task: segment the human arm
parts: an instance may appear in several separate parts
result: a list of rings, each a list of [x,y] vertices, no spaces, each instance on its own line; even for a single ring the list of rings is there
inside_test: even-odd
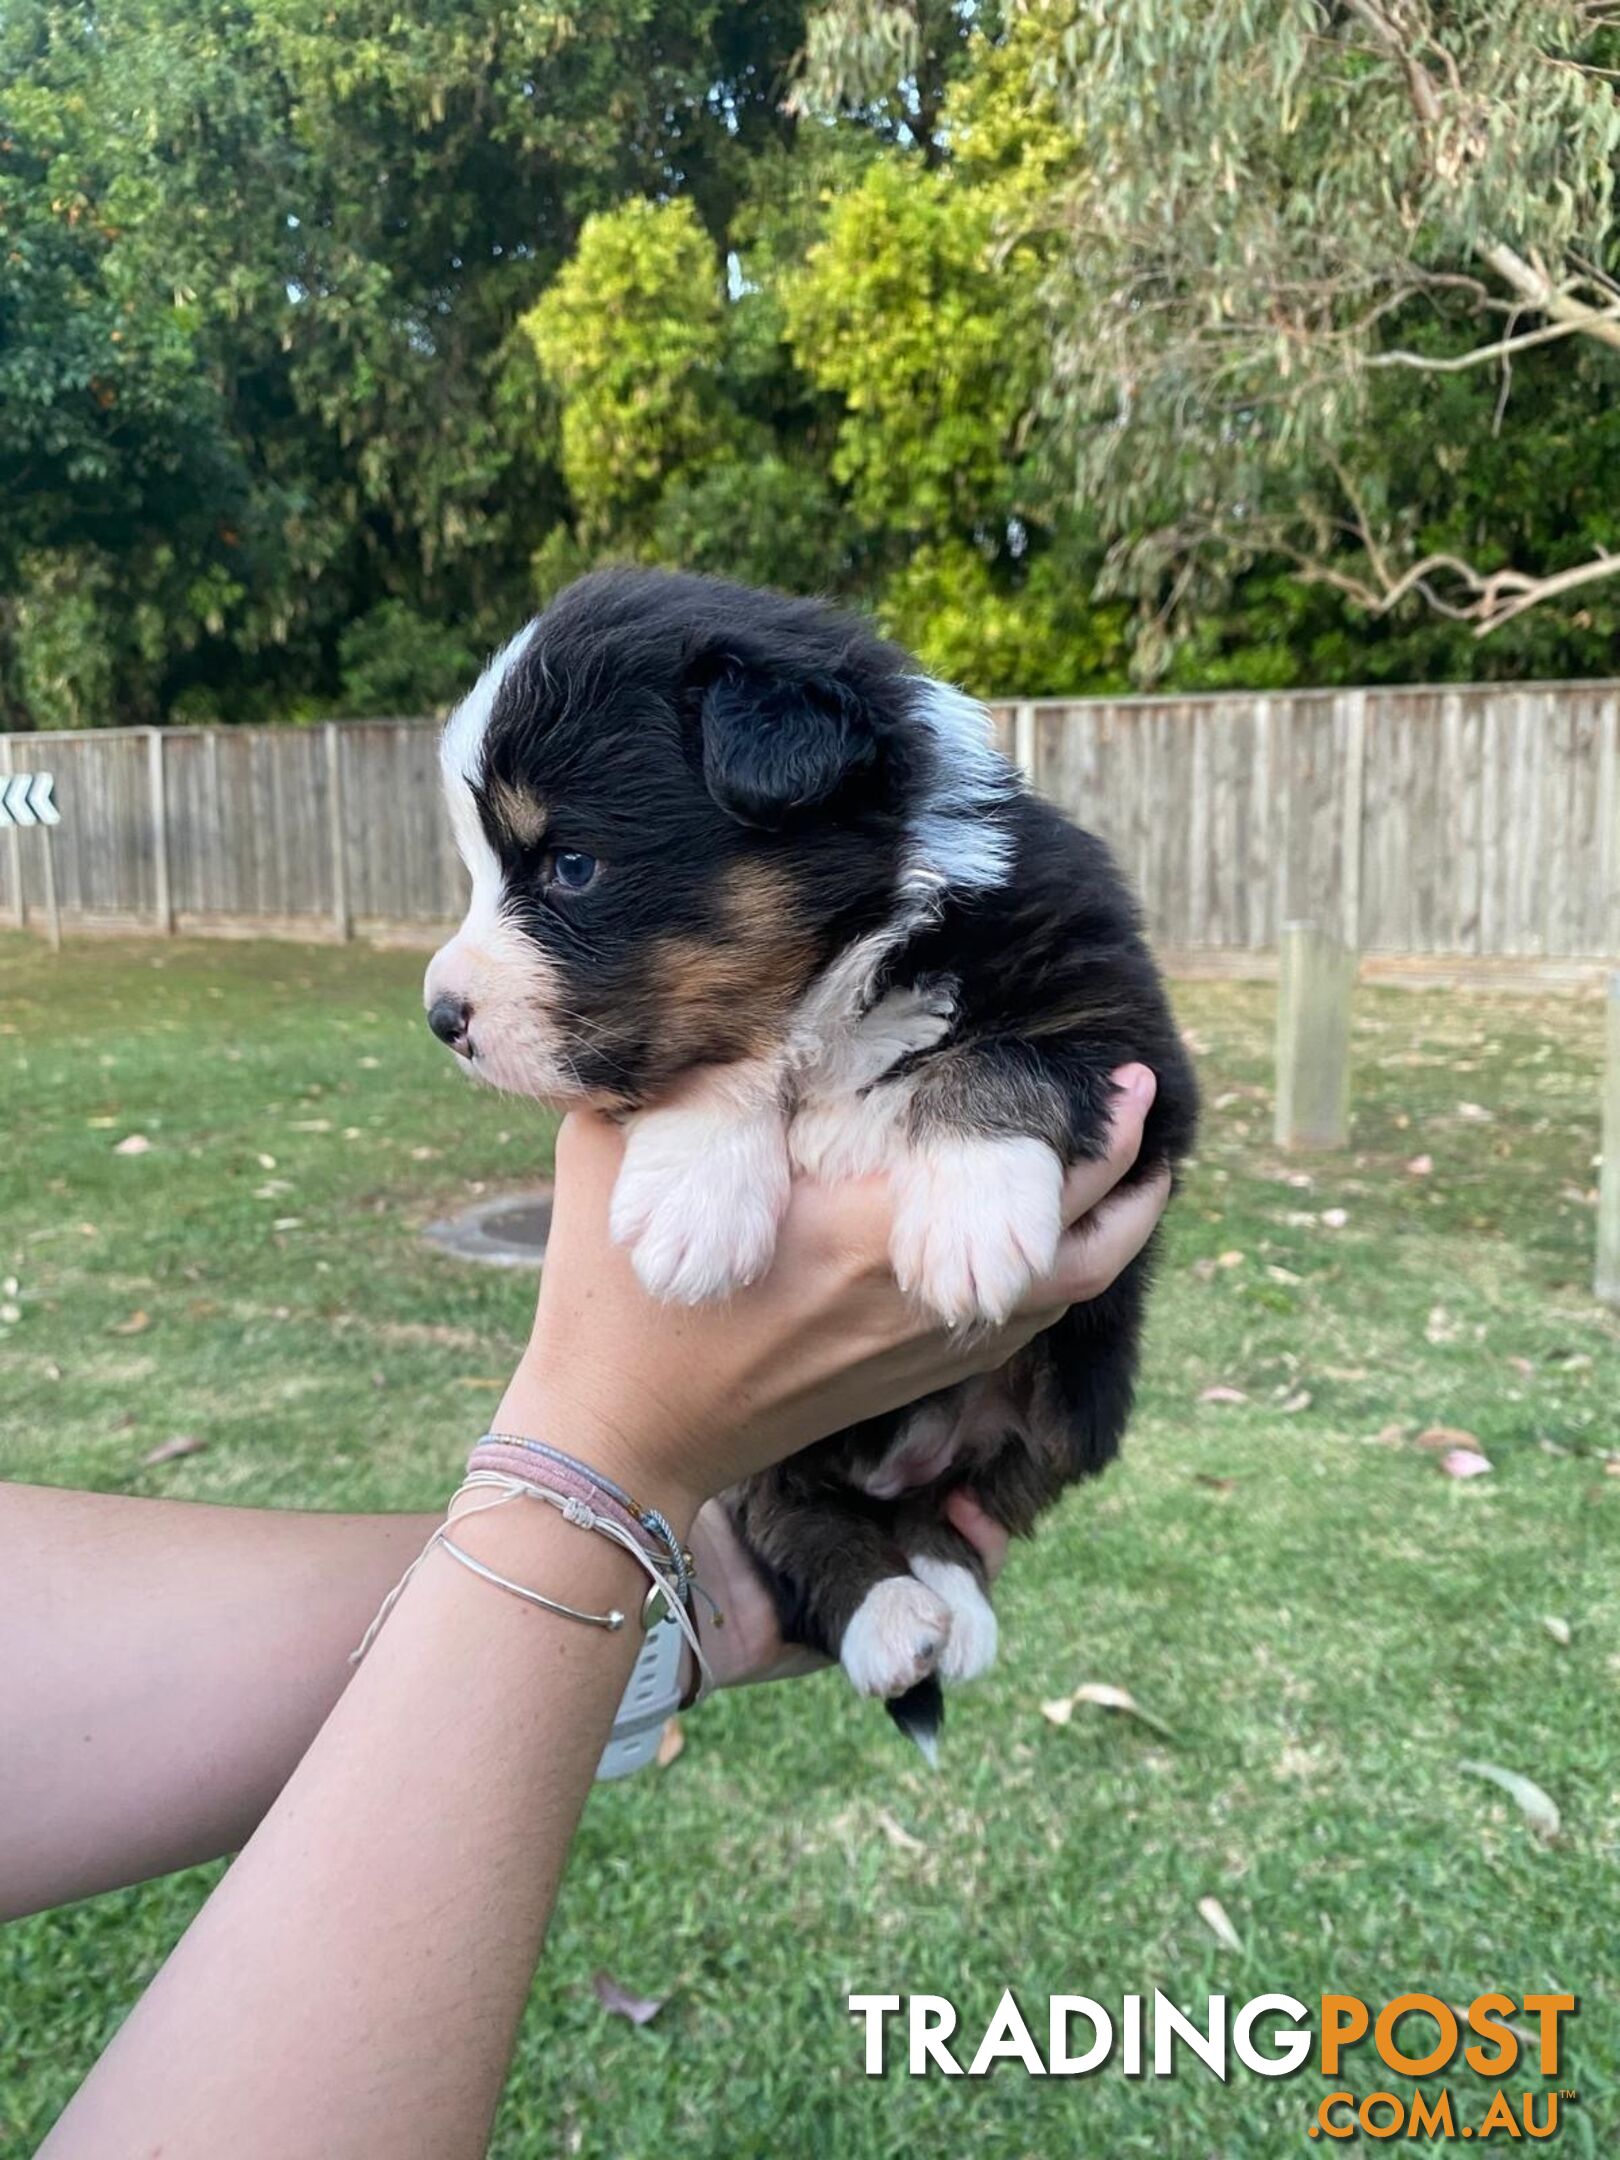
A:
[[[564,1857],[635,1643],[533,1610],[435,1557],[411,1583],[372,1651],[256,1834],[52,2136],[49,2155],[97,2154],[132,2131],[171,2156],[214,2152],[453,2155],[480,2151]],[[887,1278],[882,1196],[804,1194],[790,1212],[779,1266],[721,1312],[649,1307],[604,1232],[617,1141],[583,1124],[565,1146],[557,1219],[534,1341],[500,1415],[503,1428],[544,1433],[609,1472],[687,1528],[704,1495],[790,1448],[1008,1355],[1011,1340],[949,1346],[905,1307]],[[624,1556],[539,1508],[518,1506],[461,1522],[457,1539],[499,1571],[583,1608],[634,1602]],[[1116,1202],[1117,1252],[1108,1225],[1073,1250],[1020,1327],[1027,1336],[1088,1284],[1099,1288],[1147,1237],[1160,1200]]]

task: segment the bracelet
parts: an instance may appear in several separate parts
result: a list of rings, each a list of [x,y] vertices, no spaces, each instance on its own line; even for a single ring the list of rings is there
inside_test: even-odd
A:
[[[615,1607],[600,1615],[575,1608],[498,1573],[458,1544],[449,1533],[460,1517],[527,1498],[549,1504],[569,1522],[608,1539],[634,1558],[650,1579],[639,1616],[645,1636],[596,1774],[600,1780],[626,1775],[652,1759],[666,1718],[702,1699],[715,1683],[698,1634],[693,1606],[694,1591],[703,1594],[717,1626],[724,1623],[721,1611],[695,1581],[691,1557],[661,1511],[645,1508],[605,1474],[544,1443],[489,1433],[473,1448],[464,1482],[452,1497],[446,1516],[383,1603],[350,1660],[356,1664],[364,1657],[414,1572],[436,1545],[468,1572],[554,1615],[613,1632],[625,1626],[626,1614]],[[683,1696],[679,1679],[683,1648],[693,1651],[694,1683]],[[471,1494],[493,1493],[470,1508],[457,1506]]]

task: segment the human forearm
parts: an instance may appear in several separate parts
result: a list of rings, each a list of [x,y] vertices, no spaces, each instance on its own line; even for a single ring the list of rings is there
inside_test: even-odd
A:
[[[414,1578],[359,1672],[270,1813],[46,2145],[51,2160],[159,2145],[170,2160],[280,2157],[297,2150],[368,2160],[450,2160],[481,2151],[566,1850],[638,1641],[633,1626],[612,1634],[544,1613],[475,1578],[436,1552]],[[502,1572],[584,1609],[639,1609],[636,1568],[609,1545],[531,1504],[461,1521],[456,1540]],[[172,2065],[184,2056],[183,2090]]]
[[[435,1517],[346,1516],[209,1506],[0,1484],[0,1733],[0,1920],[236,1850],[264,1814],[350,1678],[349,1654],[386,1593],[430,1533]]]

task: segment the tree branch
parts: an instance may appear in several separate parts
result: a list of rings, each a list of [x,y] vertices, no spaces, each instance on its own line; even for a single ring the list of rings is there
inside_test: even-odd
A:
[[[1575,334],[1595,334],[1593,326],[1600,323],[1620,325],[1620,304],[1602,309],[1583,309],[1571,319],[1553,322],[1535,331],[1519,334],[1456,356],[1434,357],[1402,349],[1369,356],[1365,364],[1370,368],[1402,366],[1427,372],[1449,373],[1462,372],[1484,362],[1504,357]]]

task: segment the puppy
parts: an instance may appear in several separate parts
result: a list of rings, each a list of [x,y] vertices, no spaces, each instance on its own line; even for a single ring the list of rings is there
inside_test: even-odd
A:
[[[767,1270],[795,1171],[825,1180],[887,1172],[894,1194],[892,1261],[901,1286],[954,1328],[1000,1323],[1056,1257],[1064,1166],[1102,1153],[1116,1066],[1143,1061],[1159,1081],[1133,1179],[1178,1160],[1195,1131],[1196,1085],[1129,895],[1104,846],[1026,790],[991,744],[985,712],[854,620],[822,604],[686,576],[613,569],[577,581],[500,652],[446,727],[441,754],[450,815],[473,888],[465,923],[428,967],[429,1025],[477,1076],[504,1089],[621,1114],[628,1136],[611,1222],[649,1292],[681,1303],[720,1298]],[[941,1714],[940,1682],[973,1678],[993,1661],[997,1630],[976,1554],[941,1515],[942,1495],[965,1483],[1012,1533],[1028,1534],[1043,1507],[1116,1454],[1129,1411],[1150,1258],[1144,1253],[1101,1298],[1074,1309],[997,1372],[832,1437],[725,1496],[739,1533],[775,1600],[785,1638],[830,1654],[930,1752]]]

